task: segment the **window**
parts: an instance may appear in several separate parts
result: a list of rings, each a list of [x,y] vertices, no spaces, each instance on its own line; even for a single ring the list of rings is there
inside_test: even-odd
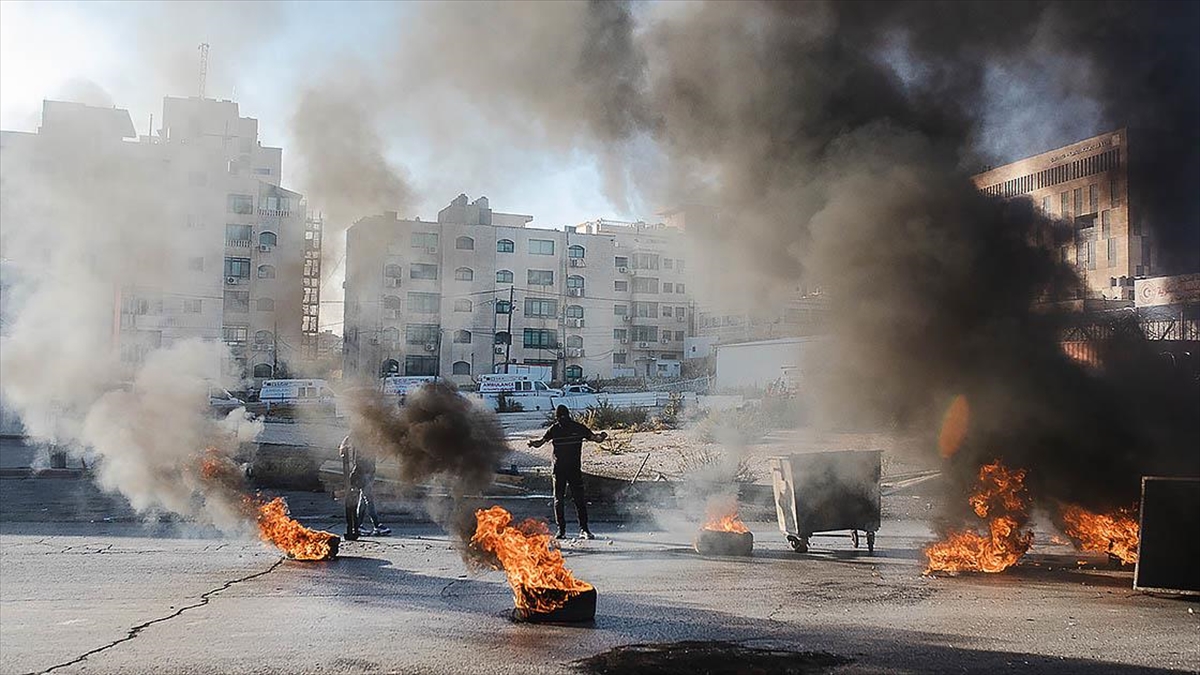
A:
[[[1060,194],[1061,208],[1060,215],[1065,218],[1069,216],[1069,200],[1070,196],[1068,192],[1063,192]]]
[[[439,313],[440,295],[435,293],[408,293],[408,307],[410,312],[417,313],[435,314]]]
[[[566,316],[569,318],[575,318],[582,319],[584,316],[584,310],[582,306],[576,305],[571,305],[566,308]]]
[[[677,294],[681,294],[685,293],[685,285],[682,283],[677,283],[675,287],[675,291]]]
[[[584,247],[577,245],[573,245],[568,248],[568,258],[575,259],[583,259],[585,256],[585,251]]]
[[[659,281],[657,278],[643,277],[635,277],[633,280],[632,290],[636,293],[658,293],[659,287]]]
[[[437,358],[434,356],[423,356],[410,355],[405,357],[405,375],[410,376],[431,376],[437,374]]]
[[[554,255],[554,241],[552,240],[530,239],[528,242],[530,254],[545,255]]]
[[[583,277],[578,275],[571,275],[567,277],[566,283],[567,289],[575,289],[582,290],[584,287],[585,281]]]
[[[1050,211],[1051,205],[1050,206],[1051,198],[1048,196],[1043,197],[1041,209],[1044,214],[1050,215]]]
[[[662,285],[662,293],[670,293],[674,292],[674,285],[670,282],[664,282]]]
[[[679,342],[683,342],[685,338],[684,331],[676,331],[675,334],[675,340]]]
[[[469,344],[472,340],[472,335],[470,331],[466,330],[458,330],[454,333],[453,342],[459,344]]]
[[[182,312],[185,313],[197,314],[202,312],[202,299],[183,299],[182,304]]]
[[[411,247],[420,249],[435,250],[438,243],[438,233],[416,232],[411,233]]]
[[[619,342],[625,342],[628,338],[628,333],[626,329],[620,328],[622,329],[613,329],[613,339]]]
[[[1110,210],[1105,210],[1101,213],[1102,231],[1102,235],[1105,239],[1111,236],[1111,223]]]
[[[659,257],[657,254],[645,253],[635,253],[633,257],[635,269],[655,270],[659,269]]]
[[[252,238],[252,229],[250,225],[232,224],[227,224],[225,231],[226,244],[234,246],[249,246]]]
[[[464,375],[469,376],[471,373],[471,364],[465,361],[457,361],[452,364],[452,375]]]
[[[549,286],[553,285],[553,271],[547,270],[532,270],[528,270],[528,285]]]
[[[459,299],[454,302],[454,312],[472,312],[473,308],[472,301],[468,299]]]
[[[397,314],[402,311],[402,302],[400,298],[396,296],[389,295],[383,297],[382,304],[383,308],[385,311],[385,316],[389,311]]]
[[[227,211],[238,214],[252,214],[254,210],[254,198],[248,195],[236,194],[227,194]]]
[[[570,365],[565,370],[565,377],[569,380],[579,380],[583,379],[583,368],[577,365]]]
[[[662,267],[665,269],[672,269],[674,263],[673,259],[667,258],[662,258]]]
[[[200,257],[192,257],[188,259],[188,269],[191,271],[203,271],[204,267],[204,259],[201,255]]]
[[[515,249],[514,241],[506,239],[497,240],[497,252],[502,253],[513,253]]]
[[[623,256],[616,256],[614,260],[615,267],[620,268],[629,268],[629,263],[628,258]]]
[[[263,363],[255,365],[253,371],[253,377],[258,378],[268,378],[272,376],[272,368],[270,364]]]
[[[565,341],[566,347],[571,348],[583,348],[583,337],[575,335],[573,336],[568,336]]]
[[[628,316],[628,306],[622,303],[620,304],[614,304],[614,316]]]
[[[408,324],[405,328],[405,342],[409,345],[437,345],[440,341],[440,326],[436,324]]]
[[[257,330],[254,336],[254,342],[257,344],[264,344],[271,343],[274,337],[270,331],[264,330]]]
[[[1118,190],[1118,182],[1115,178],[1110,181],[1110,202],[1112,206],[1116,206],[1120,204],[1120,194]]]
[[[272,279],[276,278],[276,270],[274,266],[270,265],[260,265],[258,268],[258,279]]]
[[[385,375],[392,374],[398,374],[400,369],[398,361],[394,359],[386,359],[381,366],[381,373]]]
[[[633,302],[633,315],[642,318],[656,318],[659,316],[658,303],[652,302]]]
[[[634,326],[632,329],[632,339],[636,342],[654,342],[658,340],[658,328],[654,326]]]
[[[626,364],[627,360],[626,361],[627,353],[613,353],[612,357],[612,361],[614,365],[622,365]]]
[[[250,274],[250,258],[233,258],[227,257],[225,260],[225,277],[249,278]]]
[[[248,335],[248,326],[227,326],[222,327],[223,341],[227,343],[246,343]]]
[[[614,290],[620,292],[624,292],[628,291],[628,281],[614,281]]]
[[[496,314],[510,314],[512,311],[512,305],[509,301],[501,300],[496,301]]]
[[[459,281],[473,281],[474,273],[471,268],[463,267],[455,269],[455,279]]]
[[[662,317],[670,317],[672,314],[672,307],[663,305],[662,310]]]
[[[525,315],[532,317],[553,317],[557,315],[557,301],[548,299],[527,298],[525,302]]]
[[[1082,188],[1076,188],[1073,190],[1074,202],[1074,213],[1078,214],[1083,213],[1083,192]]]
[[[508,332],[500,331],[495,334],[494,339],[494,344],[499,345],[507,345],[511,343],[511,336]]]
[[[681,319],[686,317],[686,307],[680,306],[675,306],[675,316]]]
[[[257,311],[274,311],[274,300],[271,298],[259,298],[257,301]]]
[[[1118,250],[1117,247],[1118,241],[1116,238],[1107,238],[1107,260],[1110,267],[1117,265]]]
[[[394,327],[388,327],[383,330],[381,334],[381,340],[385,345],[394,346],[400,341],[400,333],[398,328]]]
[[[552,349],[556,347],[555,331],[546,329],[536,329],[526,328],[523,332],[523,345],[525,348],[548,349]]]
[[[286,214],[290,209],[290,201],[288,197],[280,196],[269,196],[261,199],[260,204],[260,208],[269,211],[274,212],[273,215],[278,215],[280,212]]]
[[[457,238],[456,237],[455,246],[457,250],[474,250],[474,242],[473,238],[466,236],[461,236]]]
[[[277,244],[277,236],[274,232],[265,231],[260,233],[259,240],[259,244],[263,246],[275,247]]]
[[[1088,186],[1089,198],[1089,212],[1094,214],[1098,209],[1098,187],[1095,183]]]
[[[676,259],[676,263],[675,263],[677,271],[683,271],[685,267],[685,259]]]
[[[224,310],[228,312],[245,313],[249,312],[249,297],[250,295],[248,291],[224,291]]]
[[[509,270],[498,270],[496,273],[496,283],[501,284],[512,284],[514,280],[514,274]]]
[[[383,276],[387,279],[400,279],[402,276],[402,269],[400,265],[396,264],[389,264],[384,266]]]
[[[438,266],[433,264],[414,263],[410,265],[410,278],[415,279],[427,279],[434,280],[438,278]]]

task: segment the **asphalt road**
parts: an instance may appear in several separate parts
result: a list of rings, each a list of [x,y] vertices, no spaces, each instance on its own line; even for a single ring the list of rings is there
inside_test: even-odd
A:
[[[2,673],[524,673],[588,672],[580,661],[623,645],[698,640],[718,647],[705,666],[747,665],[745,654],[722,657],[721,644],[827,653],[787,656],[797,673],[1043,672],[1117,673],[1197,672],[1200,662],[1200,604],[1134,593],[1129,572],[1105,569],[1103,560],[1053,548],[1035,553],[1019,569],[1000,575],[923,578],[918,549],[930,534],[919,521],[893,520],[883,524],[875,557],[852,549],[848,537],[815,539],[813,554],[793,554],[772,523],[752,523],[757,545],[752,559],[704,559],[690,550],[690,528],[680,518],[677,527],[655,530],[605,525],[599,540],[566,544],[567,565],[599,590],[595,624],[580,626],[529,625],[510,621],[511,594],[500,572],[468,574],[448,538],[427,525],[400,526],[392,537],[344,544],[342,557],[327,563],[290,562],[256,541],[227,539],[162,524],[9,522],[0,524],[0,665]],[[650,672],[643,666],[605,672]],[[1074,562],[1085,558],[1096,565],[1080,568]]]

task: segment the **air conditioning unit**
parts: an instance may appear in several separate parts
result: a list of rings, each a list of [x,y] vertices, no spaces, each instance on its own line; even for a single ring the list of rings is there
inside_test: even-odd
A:
[[[240,278],[238,277],[231,276],[226,278],[226,284],[232,285],[236,285],[240,283]]]
[[[433,352],[437,351],[437,344],[431,343],[425,345],[425,349],[429,352]]]
[[[436,254],[438,249],[436,248],[438,247],[425,247],[424,249],[425,253],[430,254]]]
[[[586,267],[585,260],[581,258],[570,258],[570,267]]]
[[[671,341],[669,340],[671,339],[669,335],[663,335],[659,341],[663,344],[667,344]]]
[[[622,317],[622,321],[628,323],[632,321],[632,316],[626,315]]]
[[[583,348],[568,348],[567,351],[567,356],[571,358],[579,358],[583,356],[584,352]]]
[[[573,318],[575,319],[568,319],[568,325],[572,327],[578,328],[582,328],[584,325],[584,319]]]
[[[375,338],[373,338],[368,341],[372,345],[379,345],[380,343],[379,339]]]
[[[684,322],[686,317],[682,314],[678,314],[677,313],[676,318],[678,322]]]
[[[269,245],[260,245],[257,249],[261,252],[270,252],[273,248]]]
[[[626,344],[628,343],[628,339],[627,338],[623,338],[619,340],[620,344]]]
[[[630,270],[626,267],[621,266],[617,268],[618,273],[623,274],[628,274]]]
[[[496,346],[494,349],[494,353],[497,354],[501,355],[505,353],[505,347],[503,346]]]
[[[574,297],[583,297],[583,288],[569,288],[568,291],[568,295]]]
[[[645,342],[638,342],[636,346],[640,349],[645,349],[649,348],[649,343]]]

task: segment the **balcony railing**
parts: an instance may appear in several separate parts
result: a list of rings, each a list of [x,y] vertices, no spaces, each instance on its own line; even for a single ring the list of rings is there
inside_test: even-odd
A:
[[[251,247],[252,243],[252,239],[232,239],[226,238],[226,246],[241,248],[247,248]]]

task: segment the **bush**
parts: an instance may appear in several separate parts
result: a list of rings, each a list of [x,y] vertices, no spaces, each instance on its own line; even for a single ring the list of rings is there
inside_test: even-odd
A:
[[[514,400],[502,393],[498,395],[497,407],[497,411],[501,413],[516,412],[524,412],[524,407],[519,401]]]
[[[648,421],[648,415],[646,410],[641,408],[621,408],[610,404],[606,401],[602,401],[598,405],[588,407],[580,416],[579,421],[593,430],[614,429],[637,429],[646,425]]]

